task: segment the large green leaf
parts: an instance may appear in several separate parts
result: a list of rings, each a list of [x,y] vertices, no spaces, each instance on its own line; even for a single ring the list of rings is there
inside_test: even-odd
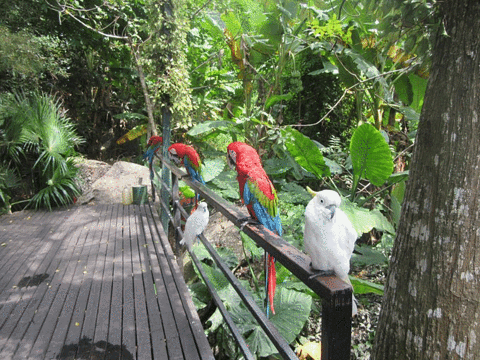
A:
[[[376,284],[366,280],[360,279],[354,277],[350,277],[350,280],[352,284],[354,291],[355,294],[361,294],[372,293],[380,295],[384,295],[384,286],[382,285]]]
[[[324,176],[330,176],[330,169],[325,163],[323,156],[321,152],[312,140],[296,130],[291,128],[282,129],[282,134],[285,139],[285,144],[288,150],[297,163],[307,171],[313,174],[318,178],[322,178]]]
[[[374,228],[380,231],[386,231],[393,234],[395,231],[392,224],[388,220],[378,209],[370,210],[363,208],[359,207],[347,199],[342,199],[341,208],[346,214],[350,220],[359,237],[362,233],[366,233],[370,231]]]
[[[365,245],[361,246],[356,246],[355,249],[356,253],[352,254],[352,263],[360,266],[373,265],[382,265],[388,263],[388,258],[378,249],[373,248],[370,246]]]
[[[232,171],[222,171],[217,177],[212,180],[212,182],[215,186],[219,188],[218,192],[225,198],[240,199],[239,192],[239,188],[235,173]]]
[[[366,178],[373,184],[377,186],[382,186],[392,173],[394,165],[390,149],[387,143],[380,132],[371,124],[365,123],[356,129],[352,137],[350,144],[350,149],[354,173],[354,185],[361,178]]]
[[[202,171],[202,176],[205,182],[207,182],[211,181],[219,175],[223,170],[225,166],[225,162],[224,159],[220,158],[216,158],[212,159],[207,159],[203,162]]]
[[[245,250],[249,252],[251,257],[254,259],[260,259],[263,255],[264,252],[262,248],[257,245],[256,244],[250,237],[243,232],[240,232],[240,234]]]
[[[271,176],[284,174],[289,170],[293,167],[292,166],[289,162],[288,158],[284,159],[276,158],[269,158],[271,159],[267,159],[263,162],[263,166],[266,173]]]
[[[274,300],[275,315],[271,315],[270,319],[278,330],[288,343],[292,343],[301,331],[310,313],[312,301],[312,297],[303,293],[288,289],[278,285]],[[271,342],[251,314],[243,305],[231,309],[232,318],[246,338],[247,343],[251,351],[261,357],[266,357],[270,355],[278,353],[278,351]],[[262,303],[263,299],[254,294],[258,304]]]
[[[401,213],[401,205],[403,201],[406,188],[406,182],[407,181],[403,180],[401,182],[394,184],[396,185],[392,188],[391,195],[391,205],[393,216],[394,221],[396,225],[398,225]]]
[[[312,199],[311,195],[301,186],[294,182],[288,182],[283,185],[281,190],[278,194],[279,200],[290,203],[306,203]]]
[[[293,94],[292,93],[288,93],[288,94],[277,95],[273,95],[268,98],[265,103],[265,110],[267,110],[272,106],[279,102],[284,100],[287,101],[291,100],[293,98]]]
[[[403,74],[396,80],[394,84],[395,88],[395,91],[399,98],[405,104],[409,106],[413,101],[413,97],[414,95],[412,85],[409,76],[405,74]]]
[[[187,133],[187,135],[194,136],[208,132],[214,129],[216,129],[220,127],[227,127],[232,125],[233,124],[231,121],[217,120],[215,121],[206,121],[199,124],[190,129]]]

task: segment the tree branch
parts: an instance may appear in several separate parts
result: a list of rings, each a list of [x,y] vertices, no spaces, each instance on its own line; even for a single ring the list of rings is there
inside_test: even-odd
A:
[[[405,72],[410,68],[407,68],[403,69],[398,69],[394,70],[381,74],[377,75],[373,77],[362,80],[348,88],[344,90],[343,94],[342,95],[339,99],[331,108],[320,120],[315,123],[311,124],[297,124],[291,125],[289,126],[296,127],[302,127],[315,126],[319,124],[325,120],[330,114],[341,102],[349,91],[360,85],[364,83],[389,74],[399,72],[405,71]]]

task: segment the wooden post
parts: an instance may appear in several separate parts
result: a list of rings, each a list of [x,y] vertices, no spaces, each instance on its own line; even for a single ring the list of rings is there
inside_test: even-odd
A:
[[[351,336],[352,306],[352,295],[351,291],[344,291],[326,299],[322,299],[322,360],[350,360]]]
[[[181,245],[179,243],[181,239],[179,231],[181,227],[181,213],[179,207],[179,203],[180,199],[179,194],[178,177],[172,173],[172,182],[173,180],[172,189],[173,216],[175,239],[175,250],[174,248],[175,255],[179,256],[180,254]],[[182,266],[183,269],[183,263]]]
[[[162,155],[164,159],[168,159],[168,149],[170,145],[171,114],[169,104],[166,104],[163,108],[162,112],[163,142],[162,151]],[[169,169],[162,162],[162,179],[166,185],[166,186],[170,187],[171,181],[171,173]],[[170,202],[170,194],[168,190],[162,187],[160,194],[160,197],[166,206],[169,206]],[[161,209],[161,220],[163,228],[168,235],[169,223],[169,219],[166,213]]]

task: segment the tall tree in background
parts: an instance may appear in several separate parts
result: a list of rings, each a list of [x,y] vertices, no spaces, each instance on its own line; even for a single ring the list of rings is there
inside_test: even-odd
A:
[[[188,28],[183,0],[175,1],[175,8],[170,0],[145,0],[116,2],[99,1],[95,7],[86,1],[56,0],[50,7],[59,13],[59,18],[72,18],[77,23],[110,41],[112,47],[122,47],[128,44],[142,90],[148,116],[148,137],[156,133],[156,120],[160,119],[161,108],[167,106],[171,112],[174,120],[183,127],[191,126],[191,113],[192,107],[189,90],[190,82],[185,62],[186,34]]]
[[[475,359],[480,353],[480,233],[480,156],[480,118],[480,2],[467,0],[448,0],[438,3],[439,11],[445,31],[438,34],[434,48],[432,68],[417,135],[416,148],[411,164],[410,177],[388,277],[373,355],[375,359]]]

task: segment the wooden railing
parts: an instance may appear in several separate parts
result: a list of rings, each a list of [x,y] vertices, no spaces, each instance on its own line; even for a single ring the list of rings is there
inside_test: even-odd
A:
[[[259,225],[246,224],[242,230],[261,247],[273,256],[278,261],[315,292],[322,300],[322,360],[350,360],[351,336],[352,288],[347,284],[335,276],[329,276],[310,278],[313,273],[310,268],[310,258],[279,236]],[[196,181],[191,181],[187,174],[157,153],[156,155],[163,163],[165,169],[170,169],[172,176],[172,186],[168,187],[162,180],[161,176],[155,170],[155,175],[160,182],[163,188],[167,188],[170,195],[167,199],[160,198],[161,212],[167,216],[174,228],[177,249],[182,238],[181,221],[181,215],[188,219],[188,214],[180,204],[178,182],[180,178],[203,197],[207,203],[221,213],[238,227],[242,225],[239,219],[244,219],[248,214],[225,200],[202,184]],[[221,270],[284,359],[298,359],[293,350],[260,308],[249,293],[240,283],[204,236],[200,234],[199,238]],[[255,359],[237,327],[232,320],[194,253],[190,251],[190,256],[202,277],[234,338],[246,359]],[[153,199],[155,199],[155,187],[152,186]]]

